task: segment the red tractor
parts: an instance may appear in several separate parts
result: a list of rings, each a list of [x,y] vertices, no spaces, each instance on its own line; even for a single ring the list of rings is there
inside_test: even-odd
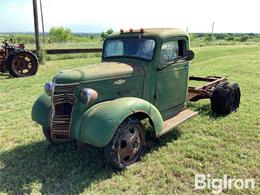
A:
[[[14,77],[25,77],[35,75],[38,69],[39,62],[37,56],[29,50],[25,49],[24,44],[14,45],[13,43],[11,44],[9,43],[5,40],[0,48],[0,72],[4,73],[9,72],[10,75]]]

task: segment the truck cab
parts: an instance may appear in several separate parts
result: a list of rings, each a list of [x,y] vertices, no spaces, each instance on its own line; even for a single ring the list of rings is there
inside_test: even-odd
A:
[[[45,92],[36,101],[32,109],[32,119],[42,126],[44,135],[48,141],[54,144],[67,141],[76,141],[93,145],[97,147],[104,147],[105,154],[109,161],[117,168],[122,169],[138,161],[143,154],[145,143],[145,129],[142,121],[147,121],[158,137],[171,130],[177,125],[189,118],[197,113],[186,109],[189,74],[189,61],[193,59],[194,53],[189,50],[189,36],[183,31],[179,29],[131,29],[126,31],[122,30],[107,37],[104,41],[101,63],[86,66],[70,70],[62,71],[54,77],[52,81],[45,84]]]
[[[121,62],[126,63],[131,66],[134,66],[138,69],[142,69],[143,74],[142,79],[138,84],[138,79],[131,83],[136,86],[130,87],[129,93],[130,92],[138,86],[140,90],[138,94],[131,94],[143,99],[153,104],[161,113],[164,120],[174,115],[180,111],[185,107],[188,85],[189,61],[184,59],[187,50],[189,50],[189,36],[184,32],[177,29],[147,29],[131,30],[124,32],[123,30],[119,33],[113,35],[106,39],[104,43],[102,59],[103,62]]]

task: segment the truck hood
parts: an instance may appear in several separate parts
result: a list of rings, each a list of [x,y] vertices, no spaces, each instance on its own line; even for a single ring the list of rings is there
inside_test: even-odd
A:
[[[80,83],[88,81],[99,80],[117,78],[127,76],[139,75],[143,75],[144,73],[143,68],[140,66],[135,65],[131,64],[115,62],[103,62],[97,64],[89,65],[82,67],[70,70],[63,71],[57,75],[54,79],[56,84],[66,84],[80,82]]]

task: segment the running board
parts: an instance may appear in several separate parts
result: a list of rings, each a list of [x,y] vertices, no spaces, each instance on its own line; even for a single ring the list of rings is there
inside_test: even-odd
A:
[[[182,111],[178,113],[178,114],[171,118],[165,121],[164,120],[164,125],[163,130],[160,132],[161,133],[156,136],[159,137],[170,131],[177,126],[183,122],[193,117],[199,113],[197,112],[195,112],[191,110],[187,109],[186,109]]]

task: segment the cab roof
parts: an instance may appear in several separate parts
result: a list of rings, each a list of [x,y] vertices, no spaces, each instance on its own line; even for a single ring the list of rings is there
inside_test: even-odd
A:
[[[140,34],[145,37],[157,37],[161,39],[166,39],[171,37],[184,36],[189,37],[187,33],[181,29],[175,28],[147,28],[143,29],[133,29],[123,30],[125,29],[119,30],[122,32],[117,32],[110,35],[109,38],[121,37],[138,35]]]

